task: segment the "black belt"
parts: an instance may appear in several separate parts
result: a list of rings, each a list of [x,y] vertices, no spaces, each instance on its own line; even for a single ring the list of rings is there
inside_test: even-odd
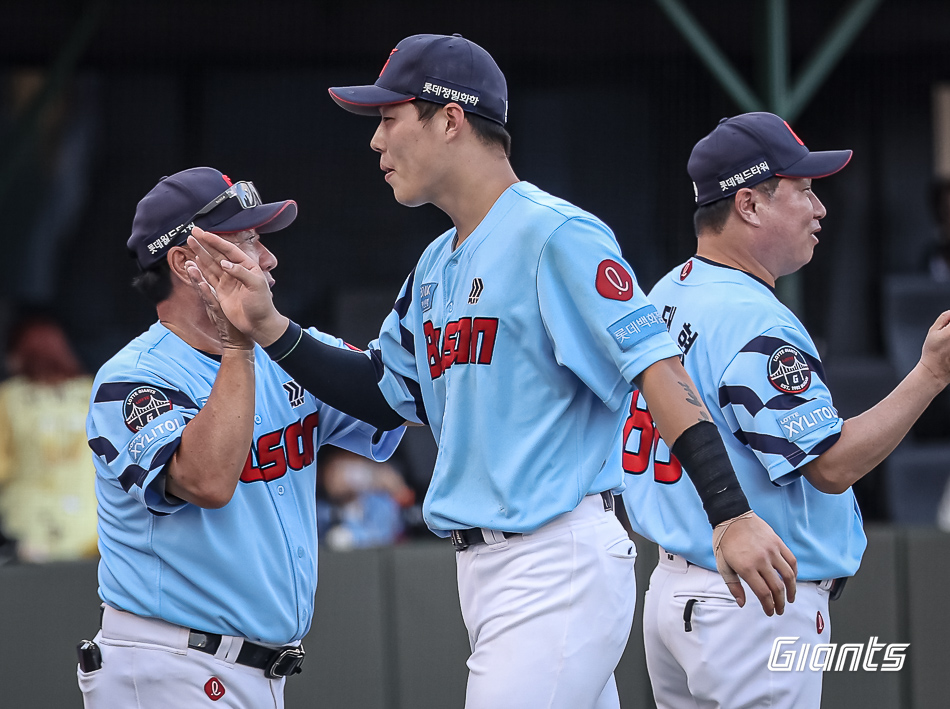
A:
[[[451,530],[449,539],[450,538],[456,551],[463,551],[469,547],[478,544],[485,543],[484,537],[482,533],[482,528],[470,528],[464,529]],[[604,512],[610,512],[614,510],[614,497],[612,493],[608,491],[604,491],[600,493],[604,504]],[[501,532],[505,539],[521,535],[519,533]]]
[[[242,665],[264,670],[265,676],[271,679],[290,676],[301,672],[305,653],[303,646],[288,646],[276,649],[256,644],[245,640],[235,662]],[[189,631],[188,647],[212,655],[216,653],[221,643],[222,635],[193,630]]]

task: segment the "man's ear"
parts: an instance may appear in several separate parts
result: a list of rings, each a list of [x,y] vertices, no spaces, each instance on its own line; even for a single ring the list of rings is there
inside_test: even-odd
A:
[[[762,192],[749,188],[743,188],[738,191],[734,197],[734,208],[739,218],[744,222],[752,226],[759,226],[761,221],[758,209],[761,203]]]
[[[443,107],[442,111],[445,121],[445,131],[448,136],[454,137],[460,134],[462,128],[465,122],[465,115],[463,109],[456,103],[449,103]]]
[[[194,260],[194,252],[186,245],[172,247],[166,256],[172,276],[178,279],[191,287],[191,280],[187,273],[186,262]]]

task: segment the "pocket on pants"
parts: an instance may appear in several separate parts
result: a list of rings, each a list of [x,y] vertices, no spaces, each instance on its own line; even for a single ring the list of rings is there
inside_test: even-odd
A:
[[[624,537],[611,543],[606,550],[607,554],[615,558],[624,559],[635,561],[637,555],[635,543],[628,538]]]
[[[77,675],[77,681],[80,689],[83,695],[87,695],[94,691],[98,683],[98,679],[103,673],[102,668],[89,672],[83,672],[77,663],[76,667]]]
[[[710,607],[733,607],[738,608],[738,604],[733,596],[726,594],[693,593],[683,592],[677,592],[673,594],[673,599],[684,604],[693,598],[698,603],[706,604]]]

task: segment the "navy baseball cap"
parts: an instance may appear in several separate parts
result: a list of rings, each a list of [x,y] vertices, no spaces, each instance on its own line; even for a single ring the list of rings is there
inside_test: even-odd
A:
[[[688,164],[688,172],[693,181],[697,206],[702,206],[734,194],[743,187],[750,187],[775,176],[793,178],[818,178],[828,176],[841,170],[851,159],[852,150],[811,152],[782,118],[769,112],[753,112],[721,119],[716,128],[694,146]]]
[[[505,77],[491,56],[481,47],[457,34],[450,36],[444,35],[420,34],[403,39],[391,52],[376,82],[371,85],[329,88],[329,93],[336,103],[354,114],[379,116],[379,106],[393,105],[419,99],[441,104],[456,103],[466,111],[490,119],[504,126],[507,121],[507,87]]]
[[[297,216],[297,204],[292,200],[264,204],[252,182],[235,182],[214,168],[196,167],[165,177],[138,203],[127,248],[143,270],[163,259],[170,248],[185,243],[193,225],[218,234],[255,229],[260,233],[274,232],[289,226]]]

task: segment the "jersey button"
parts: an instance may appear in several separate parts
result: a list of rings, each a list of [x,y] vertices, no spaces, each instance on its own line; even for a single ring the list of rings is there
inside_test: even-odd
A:
[[[283,495],[285,491],[284,487],[283,485],[279,485],[277,488],[277,491],[279,495]]]
[[[256,424],[261,424],[262,422],[262,417],[259,415],[255,415],[254,420]]]
[[[453,303],[449,302],[446,307],[446,312],[451,313],[453,310]]]
[[[297,550],[297,555],[299,558],[303,558],[304,554],[304,550],[302,547],[298,547]]]

